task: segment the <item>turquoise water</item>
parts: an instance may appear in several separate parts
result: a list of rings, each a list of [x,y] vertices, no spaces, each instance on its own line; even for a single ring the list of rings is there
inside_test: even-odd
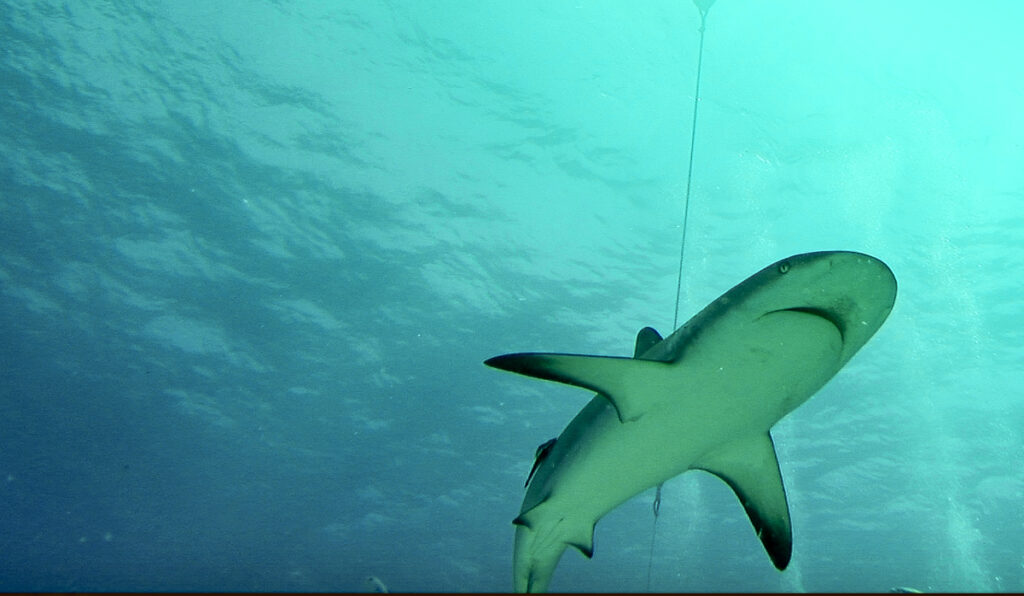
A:
[[[363,590],[371,574],[396,591],[509,590],[513,526],[536,445],[558,434],[591,394],[487,369],[482,360],[512,350],[628,355],[640,326],[672,330],[700,18],[692,2],[402,1],[397,2],[0,2],[0,506],[0,590]],[[804,250],[846,249],[870,253],[889,263],[900,283],[896,309],[874,339],[822,391],[773,430],[794,519],[794,562],[781,574],[771,566],[733,494],[716,478],[695,471],[666,483],[652,556],[651,491],[627,503],[598,523],[594,559],[567,552],[552,582],[552,590],[877,591],[905,585],[928,590],[1024,590],[1024,420],[1021,275],[1024,259],[1024,81],[1020,2],[717,1],[707,19],[680,321],[767,263]]]

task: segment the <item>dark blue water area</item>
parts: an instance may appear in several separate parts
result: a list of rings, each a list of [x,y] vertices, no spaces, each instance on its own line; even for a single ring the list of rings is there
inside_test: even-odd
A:
[[[370,575],[394,591],[504,591],[512,588],[513,524],[537,446],[560,433],[593,393],[486,368],[482,361],[503,353],[530,351],[629,356],[639,328],[652,324],[665,335],[742,279],[788,254],[837,249],[868,252],[890,265],[900,285],[895,308],[875,337],[815,396],[772,428],[793,520],[794,558],[785,573],[773,568],[734,494],[718,478],[696,470],[667,481],[656,524],[650,489],[614,509],[596,525],[594,559],[567,550],[550,584],[555,591],[885,591],[895,586],[958,591],[1012,591],[1024,588],[1019,502],[1024,498],[1020,270],[1024,263],[1021,85],[1018,2],[992,2],[968,11],[957,3],[717,2],[708,13],[692,181],[686,180],[700,19],[693,3],[322,3],[225,6],[188,2],[104,5],[0,2],[0,447],[0,590],[373,591]],[[676,293],[684,224],[686,240],[679,300]]]

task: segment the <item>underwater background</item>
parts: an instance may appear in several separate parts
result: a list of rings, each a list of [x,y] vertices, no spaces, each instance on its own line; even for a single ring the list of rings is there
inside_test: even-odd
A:
[[[0,9],[0,590],[368,590],[371,575],[394,591],[510,591],[513,527],[536,446],[557,435],[593,394],[486,368],[481,361],[509,351],[550,351],[629,356],[638,328],[672,332],[701,15],[690,0],[438,0],[2,2]],[[688,473],[667,482],[655,531],[651,489],[598,522],[593,560],[567,550],[550,589],[582,591],[749,591],[1024,590],[1024,291],[1024,37],[1024,2],[718,0],[707,15],[679,321],[769,263],[798,252],[838,249],[866,252],[888,263],[900,283],[895,309],[880,331],[827,386],[773,429],[793,519],[794,559],[785,573],[773,568],[731,489],[705,472]]]

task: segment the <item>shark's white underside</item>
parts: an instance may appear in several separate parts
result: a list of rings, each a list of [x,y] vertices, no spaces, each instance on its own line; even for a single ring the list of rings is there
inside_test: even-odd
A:
[[[600,518],[627,499],[690,469],[704,469],[724,479],[737,493],[773,563],[781,570],[788,564],[791,551],[791,532],[788,507],[769,428],[821,388],[881,326],[894,304],[897,282],[888,267],[875,257],[853,252],[821,252],[796,255],[768,266],[725,293],[663,341],[653,329],[645,328],[638,336],[634,358],[528,353],[502,355],[485,363],[506,370],[587,388],[598,392],[551,445],[541,450],[516,523],[514,578],[516,591],[545,591],[564,549],[572,544],[589,557],[593,551],[593,527]]]

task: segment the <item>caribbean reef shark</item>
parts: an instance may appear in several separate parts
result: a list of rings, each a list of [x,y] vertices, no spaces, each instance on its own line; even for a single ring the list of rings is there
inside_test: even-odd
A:
[[[882,261],[865,254],[838,251],[799,254],[769,265],[715,300],[664,340],[649,326],[638,333],[634,358],[540,353],[507,354],[486,360],[487,366],[581,387],[598,393],[572,420],[557,439],[540,446],[520,513],[515,519],[514,584],[516,591],[545,591],[565,548],[572,545],[591,558],[595,523],[630,497],[694,468],[717,475],[735,491],[774,565],[782,571],[790,560],[792,544],[790,516],[770,427],[817,392],[878,330],[894,306],[897,286],[893,273]]]

